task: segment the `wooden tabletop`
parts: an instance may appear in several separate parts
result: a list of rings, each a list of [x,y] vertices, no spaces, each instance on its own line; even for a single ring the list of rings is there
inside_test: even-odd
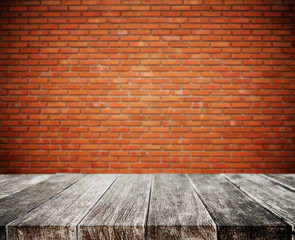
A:
[[[58,174],[54,175],[0,175],[0,240],[31,239],[29,240],[70,239],[88,240],[93,239],[123,239],[130,240],[146,239],[150,240],[191,239],[217,240],[230,239],[253,240],[294,239],[295,217],[295,174],[264,175],[244,174],[195,175],[173,174],[127,174],[123,175],[107,174],[94,175],[72,174]]]

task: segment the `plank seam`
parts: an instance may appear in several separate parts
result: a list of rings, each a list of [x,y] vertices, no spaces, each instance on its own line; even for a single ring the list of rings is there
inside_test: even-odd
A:
[[[292,238],[292,234],[293,236],[295,231],[294,232],[293,224],[286,219],[275,211],[274,211],[267,207],[268,206],[253,196],[249,193],[249,194],[244,190],[233,182],[231,180],[227,175],[223,174],[221,175],[224,175],[226,180],[235,187],[241,191],[241,192],[254,201],[259,205],[265,209],[265,210],[269,212],[276,218],[289,227],[290,235],[290,240],[295,238]]]
[[[185,175],[188,179],[190,184],[197,196],[204,206],[206,210],[213,222],[215,226],[216,232],[216,238],[217,240],[221,240],[223,239],[219,239],[218,234],[218,226],[214,219],[210,213],[207,206],[206,205],[198,193],[196,187],[195,189],[194,184],[193,182],[189,176],[190,175],[186,174]]]
[[[78,240],[79,236],[78,235],[78,227],[80,224],[85,218],[93,209],[96,205],[103,197],[109,190],[117,180],[119,177],[119,175],[116,175],[116,178],[114,180],[110,185],[100,197],[93,205],[85,215],[77,224],[75,228],[76,232],[76,240]]]
[[[265,174],[262,175],[262,176],[273,182],[274,182],[280,185],[284,188],[288,190],[289,191],[295,192],[295,189],[284,183],[274,178],[272,178],[272,177]]]
[[[77,180],[72,183],[65,188],[61,191],[56,194],[57,195],[52,196],[49,198],[40,203],[39,205],[33,208],[27,212],[15,219],[9,223],[5,226],[6,234],[6,240],[10,240],[8,238],[8,226],[9,226],[19,219],[23,217],[31,212],[37,208],[41,206],[50,200],[56,197],[66,190],[67,189],[85,177],[87,175],[84,175],[84,176]],[[47,179],[43,181],[49,180]],[[38,183],[34,185],[40,184]],[[33,184],[32,186],[34,186]],[[53,176],[54,178],[54,175]]]
[[[154,174],[152,174],[151,177],[150,185],[149,196],[148,205],[146,218],[145,227],[145,240],[147,240],[148,228],[148,221],[150,206],[151,199],[151,195],[153,187],[154,178]]]
[[[47,180],[51,177],[49,174],[43,174],[43,176],[47,177],[47,178],[39,182],[31,184],[30,186],[30,184],[26,186],[23,188],[18,189],[13,192],[9,193],[5,193],[7,194],[6,196],[4,192],[4,195],[0,195],[0,199],[4,198],[11,195],[17,194],[17,193],[22,191],[30,187]],[[36,178],[40,177],[41,176],[42,178],[42,175],[35,174],[31,175]],[[13,181],[8,181],[10,182],[6,182],[5,184],[9,184],[15,182]],[[29,181],[34,179],[28,179],[23,182]],[[21,177],[18,177],[15,181],[19,179]],[[29,176],[29,174],[24,175],[27,176]]]
[[[12,178],[0,183],[0,185],[5,184],[12,182],[16,180],[21,176],[19,175],[20,176],[15,176],[15,178]]]

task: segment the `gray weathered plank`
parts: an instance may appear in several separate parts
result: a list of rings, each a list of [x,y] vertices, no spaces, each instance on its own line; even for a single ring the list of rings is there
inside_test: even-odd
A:
[[[295,191],[295,174],[267,174],[266,176],[270,177],[275,180],[277,181],[288,188],[289,188],[293,191]]]
[[[41,174],[43,175],[34,174],[31,174],[29,175],[22,175],[19,177],[14,181],[8,182],[0,185],[0,199],[7,196],[22,190],[30,186],[34,185],[47,179],[51,176],[50,175]]]
[[[14,222],[8,226],[8,239],[13,239],[24,240],[29,239],[33,240],[48,239],[57,239],[61,240],[76,239],[76,226],[85,216],[106,191],[116,178],[116,175],[104,174],[106,175],[88,175],[55,197],[45,203],[28,214]]]
[[[13,181],[17,179],[19,176],[20,178],[20,175],[14,174],[1,174],[0,177],[0,184],[1,184]]]
[[[85,175],[69,174],[64,175],[60,174],[58,175],[53,175],[48,179],[37,184],[31,186],[16,193],[0,199],[0,240],[6,240],[6,226],[13,221],[29,212],[60,192],[77,181],[81,179]]]
[[[227,178],[231,181],[247,194],[276,215],[292,226],[293,230],[295,229],[295,192],[289,190],[282,186],[282,185],[267,178],[263,175],[251,174],[243,175],[239,174],[227,175]]]
[[[148,208],[149,197],[151,181],[151,175],[134,175],[121,175],[115,182],[102,198],[79,225],[78,228],[78,239],[83,240],[97,239],[118,240],[122,239],[135,240],[144,239],[145,230],[144,231]]]
[[[269,212],[239,190],[222,175],[189,175],[193,185],[201,199],[207,208],[217,226],[218,232],[218,239],[255,240],[288,239],[290,239],[290,227],[286,225]]]
[[[217,233],[216,226],[205,207],[192,187],[188,178],[186,175],[174,174],[156,174],[153,181],[147,227],[147,240],[164,240],[199,239],[210,240],[217,239]]]

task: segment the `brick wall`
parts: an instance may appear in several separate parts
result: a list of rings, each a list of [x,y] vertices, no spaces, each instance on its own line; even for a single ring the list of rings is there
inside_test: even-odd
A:
[[[1,60],[0,109],[1,113],[0,128],[0,173],[36,173],[77,172],[86,173],[106,172],[138,173],[162,172],[205,173],[236,172],[295,172],[295,108],[294,84],[295,72],[295,1],[291,0],[69,0],[21,0],[1,1],[1,19],[0,42]]]

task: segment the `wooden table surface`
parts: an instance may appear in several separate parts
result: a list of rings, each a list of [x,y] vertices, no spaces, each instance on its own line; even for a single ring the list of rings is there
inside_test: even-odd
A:
[[[58,174],[54,175],[0,175],[0,240],[28,239],[32,240],[67,239],[124,239],[128,240],[137,239],[161,240],[170,239],[194,239],[215,240],[232,239],[251,240],[294,239],[295,217],[295,174],[264,175],[244,174],[229,174],[209,175],[195,174],[191,175],[177,174],[127,174],[123,175],[109,174],[86,175],[80,174]]]

